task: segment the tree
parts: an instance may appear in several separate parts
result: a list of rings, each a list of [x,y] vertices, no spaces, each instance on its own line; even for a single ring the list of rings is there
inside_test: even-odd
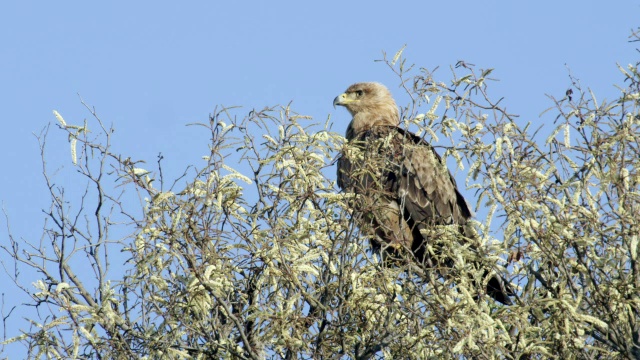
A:
[[[239,109],[219,108],[201,128],[211,134],[210,152],[202,165],[189,167],[181,177],[171,182],[164,179],[161,158],[153,172],[140,161],[111,151],[112,132],[91,108],[92,120],[80,126],[70,125],[56,112],[60,130],[70,139],[76,179],[84,179],[86,189],[76,201],[68,202],[64,187],[57,186],[46,167],[47,128],[40,136],[45,178],[52,195],[42,240],[23,243],[11,234],[9,244],[3,244],[5,270],[16,286],[29,295],[36,312],[23,334],[5,341],[23,343],[29,357],[86,358],[184,358],[206,359],[319,358],[487,358],[640,358],[640,266],[638,262],[640,203],[640,76],[637,65],[620,68],[625,86],[613,102],[597,102],[594,94],[576,81],[562,98],[550,96],[556,120],[551,130],[520,120],[489,95],[490,69],[480,71],[462,61],[452,68],[452,81],[442,83],[433,72],[408,66],[400,52],[386,62],[413,101],[401,110],[405,124],[432,143],[448,161],[468,173],[467,186],[476,191],[476,207],[490,210],[474,223],[478,236],[476,247],[463,247],[444,226],[440,249],[456,261],[445,277],[407,264],[384,265],[355,224],[347,206],[353,194],[338,193],[335,184],[335,156],[345,145],[343,136],[332,132],[329,121],[320,125],[286,107],[267,108],[238,117]],[[483,276],[469,265],[479,261],[502,264],[494,269],[518,287],[515,306],[503,306],[481,296]],[[32,286],[21,281],[20,269],[36,271],[41,279]],[[126,260],[122,266],[111,259],[120,251]],[[241,172],[236,164],[240,159],[250,171]]]

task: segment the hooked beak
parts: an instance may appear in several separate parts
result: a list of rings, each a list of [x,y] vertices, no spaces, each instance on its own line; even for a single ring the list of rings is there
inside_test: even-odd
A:
[[[335,109],[337,105],[344,106],[345,106],[348,101],[347,95],[348,94],[344,93],[339,95],[334,99],[333,104],[333,105]]]

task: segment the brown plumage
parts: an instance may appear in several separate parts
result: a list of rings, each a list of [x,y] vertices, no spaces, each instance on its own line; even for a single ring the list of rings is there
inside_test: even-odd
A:
[[[460,241],[476,236],[472,229],[466,224],[471,214],[466,202],[458,190],[454,179],[437,153],[428,143],[414,134],[399,128],[399,116],[396,104],[387,88],[377,83],[358,83],[351,86],[334,100],[334,104],[346,107],[353,117],[345,135],[349,142],[338,161],[338,185],[344,190],[358,195],[353,203],[354,215],[359,219],[361,227],[375,236],[373,247],[382,248],[386,254],[397,255],[410,250],[414,260],[429,268],[452,267],[452,260],[439,255],[435,241],[429,241],[433,235],[446,230],[440,225],[457,225]],[[488,282],[487,293],[501,303],[512,304],[508,296],[511,292],[501,277],[493,276]],[[431,251],[426,251],[427,244],[433,245]]]

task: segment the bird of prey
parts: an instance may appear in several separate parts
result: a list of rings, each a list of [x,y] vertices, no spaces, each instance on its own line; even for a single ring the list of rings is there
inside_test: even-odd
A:
[[[400,120],[397,106],[388,89],[381,84],[368,82],[351,85],[346,91],[335,98],[333,104],[345,107],[353,117],[346,131],[347,143],[338,161],[338,185],[345,191],[356,195],[350,206],[362,229],[369,232],[373,237],[372,246],[388,255],[411,254],[412,259],[428,268],[450,268],[453,264],[453,259],[445,257],[435,244],[439,233],[454,228],[454,237],[463,242],[477,236],[467,222],[472,216],[466,201],[458,190],[455,180],[434,148],[423,139],[410,132],[399,127]],[[492,275],[486,288],[487,295],[504,304],[512,304],[508,296],[513,293],[501,276]],[[485,276],[489,274],[489,270],[483,269]]]

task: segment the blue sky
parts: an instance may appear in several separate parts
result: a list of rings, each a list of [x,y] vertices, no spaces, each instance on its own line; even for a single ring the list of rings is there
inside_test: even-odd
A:
[[[79,123],[90,116],[81,104],[78,95],[97,110],[102,119],[115,127],[114,149],[121,153],[154,163],[158,153],[164,154],[166,167],[178,174],[186,165],[197,163],[206,150],[208,135],[184,124],[206,120],[216,105],[242,105],[247,113],[251,108],[290,103],[296,111],[323,121],[331,114],[335,130],[343,132],[349,119],[345,109],[331,107],[332,99],[354,81],[379,81],[387,84],[403,104],[397,78],[380,62],[382,51],[392,54],[406,44],[405,56],[413,63],[430,69],[441,66],[440,79],[448,80],[448,66],[462,59],[483,68],[496,68],[492,75],[500,79],[491,92],[525,121],[546,121],[538,115],[551,105],[544,94],[562,95],[570,85],[566,68],[603,98],[617,95],[613,84],[621,81],[615,65],[636,62],[639,56],[627,39],[631,29],[639,26],[640,3],[628,1],[458,1],[452,2],[329,1],[319,2],[267,1],[259,2],[169,1],[51,2],[3,2],[0,6],[0,110],[3,126],[0,136],[0,201],[10,218],[14,235],[35,240],[41,235],[42,211],[48,205],[35,134],[55,119],[51,111],[57,109],[69,123]],[[67,138],[55,130],[50,132],[49,157],[68,173],[72,173]],[[0,231],[0,241],[6,242],[6,230]],[[4,217],[0,224],[5,229]]]

